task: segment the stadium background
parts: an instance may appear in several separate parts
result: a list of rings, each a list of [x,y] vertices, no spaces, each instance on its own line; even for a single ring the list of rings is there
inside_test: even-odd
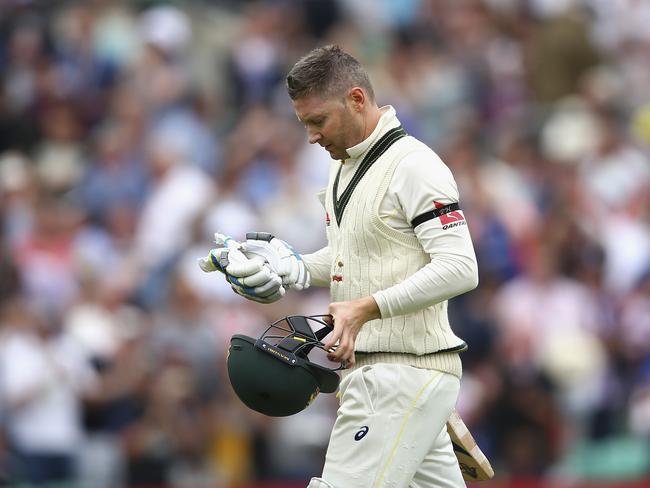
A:
[[[336,406],[334,395],[322,395],[312,407],[295,417],[273,421],[246,411],[232,395],[224,370],[225,351],[232,333],[258,334],[266,323],[288,313],[322,314],[328,304],[326,291],[292,292],[271,307],[240,300],[218,277],[201,274],[195,260],[208,251],[215,229],[242,238],[248,229],[274,232],[305,253],[324,245],[323,212],[314,194],[326,183],[328,156],[321,148],[308,146],[283,88],[283,75],[312,46],[333,42],[355,54],[369,69],[380,104],[393,103],[406,129],[435,149],[455,174],[478,255],[481,281],[478,289],[450,302],[453,327],[468,343],[459,409],[497,471],[497,486],[650,486],[650,425],[650,28],[650,2],[627,0],[383,0],[322,0],[141,2],[4,0],[0,5],[0,286],[0,480],[14,463],[16,450],[49,452],[58,463],[74,463],[73,487],[152,486],[169,487],[300,486],[320,469]],[[38,470],[49,460],[35,457],[26,469]]]

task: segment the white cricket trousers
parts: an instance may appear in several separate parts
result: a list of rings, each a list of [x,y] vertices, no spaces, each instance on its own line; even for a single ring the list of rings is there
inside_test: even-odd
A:
[[[308,488],[457,488],[466,487],[445,426],[458,398],[460,382],[457,377],[440,371],[420,369],[409,366],[393,364],[377,364],[353,370],[340,383],[340,406],[330,439],[322,477],[312,479]]]

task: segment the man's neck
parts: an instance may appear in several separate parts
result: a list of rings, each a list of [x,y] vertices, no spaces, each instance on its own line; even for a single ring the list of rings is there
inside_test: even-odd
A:
[[[362,139],[359,142],[366,140],[373,132],[377,126],[382,115],[382,113],[379,107],[375,106],[369,112],[366,117],[365,128]]]

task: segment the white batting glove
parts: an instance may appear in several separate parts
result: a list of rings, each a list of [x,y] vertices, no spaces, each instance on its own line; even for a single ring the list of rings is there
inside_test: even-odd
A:
[[[308,288],[310,284],[310,275],[300,254],[295,251],[292,246],[268,233],[262,232],[252,232],[246,234],[247,240],[242,245],[242,250],[246,256],[253,258],[256,256],[264,258],[270,266],[282,279],[282,284],[286,287],[297,290],[302,290]]]
[[[199,258],[199,266],[205,272],[219,271],[225,275],[226,279],[236,293],[248,299],[261,303],[271,303],[280,299],[285,293],[285,289],[282,285],[282,279],[266,262],[262,257],[258,256],[247,257],[241,250],[241,244],[230,237],[217,233],[214,238],[218,248],[210,250],[206,258]]]

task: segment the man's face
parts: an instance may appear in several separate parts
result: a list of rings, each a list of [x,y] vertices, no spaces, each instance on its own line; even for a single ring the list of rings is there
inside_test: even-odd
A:
[[[326,149],[333,159],[345,159],[349,157],[345,149],[360,143],[363,137],[362,119],[359,113],[351,109],[350,102],[347,98],[336,98],[326,99],[316,95],[308,95],[292,101],[298,119],[306,126],[309,143],[313,144],[317,143]]]

